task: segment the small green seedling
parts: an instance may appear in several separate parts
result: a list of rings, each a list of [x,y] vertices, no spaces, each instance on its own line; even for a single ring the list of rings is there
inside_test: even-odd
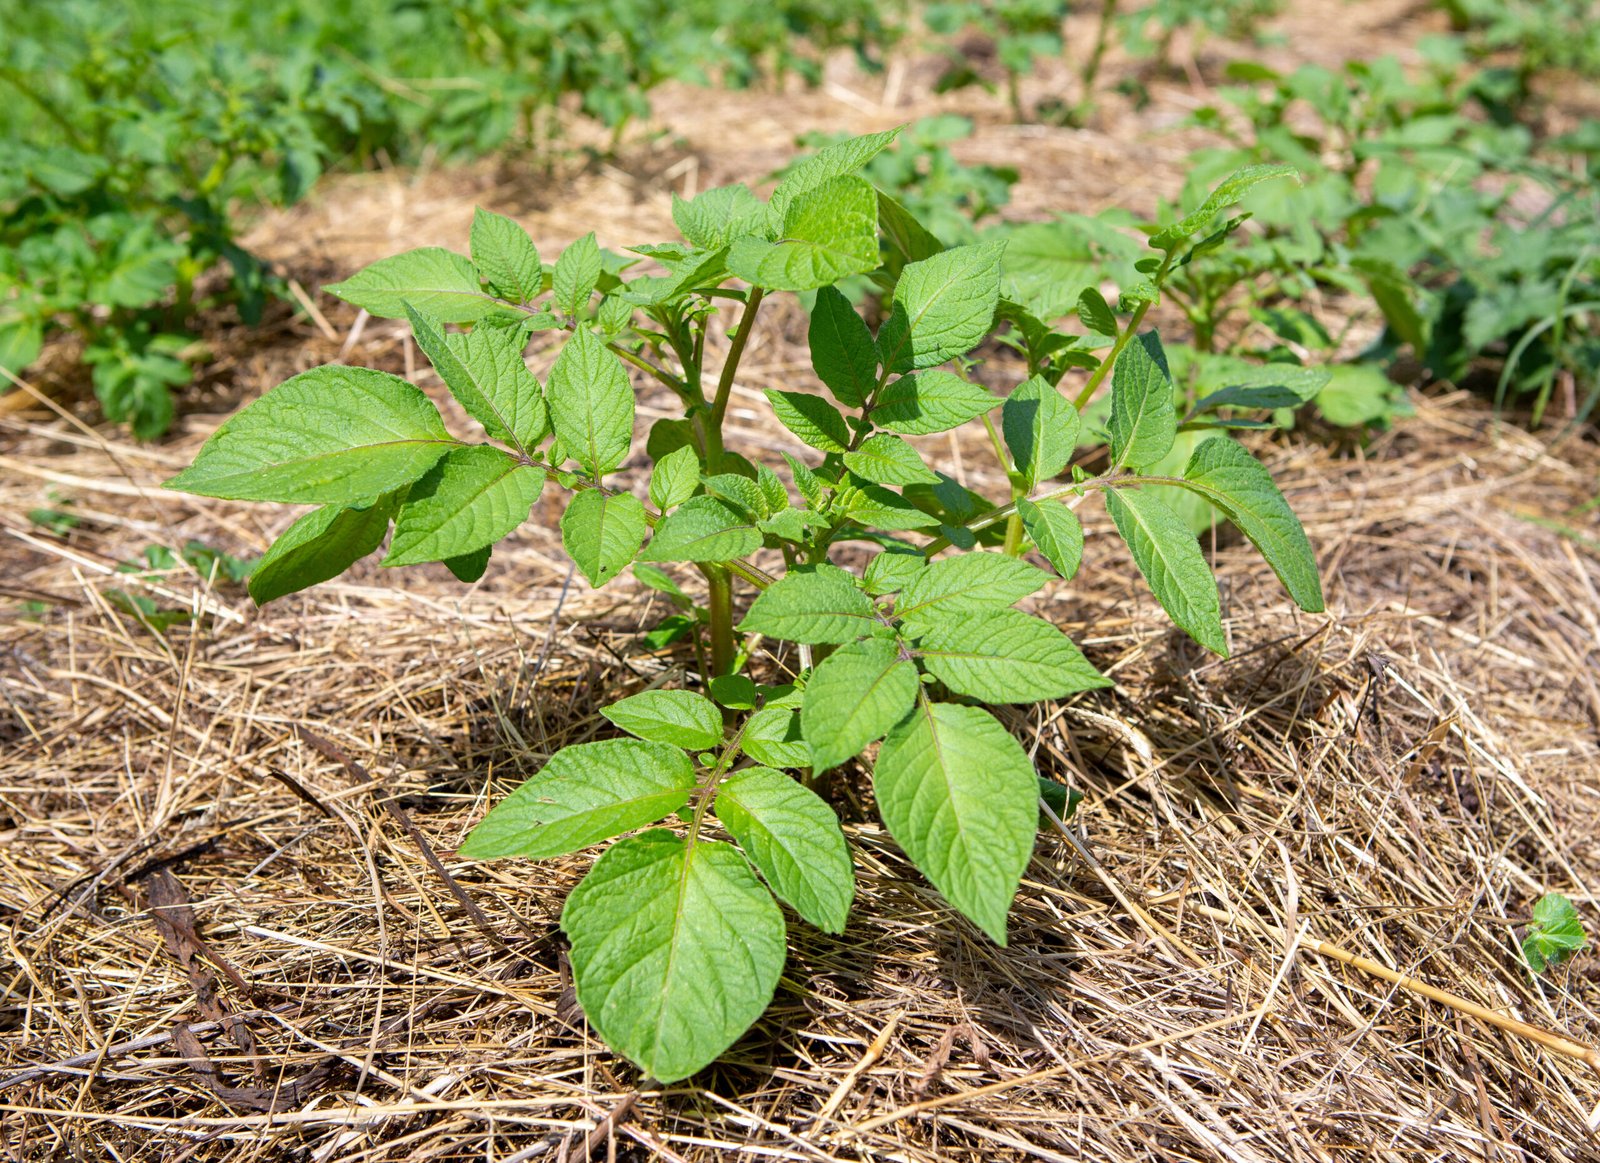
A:
[[[1247,385],[1200,402],[1180,421],[1161,340],[1139,326],[1169,273],[1217,245],[1216,219],[1245,189],[1285,171],[1268,166],[1235,174],[1197,210],[1157,233],[1121,301],[1073,316],[1094,335],[1064,331],[1003,296],[1004,243],[949,246],[857,173],[895,140],[893,131],[835,143],[790,169],[765,202],[740,184],[673,203],[681,240],[633,248],[658,270],[644,275],[586,235],[546,265],[516,222],[479,211],[469,257],[433,247],[383,260],[330,290],[374,315],[408,320],[421,350],[488,440],[452,435],[429,398],[407,381],[373,369],[321,366],[275,388],[224,424],[169,487],[216,497],[315,506],[273,543],[248,580],[258,603],[328,580],[390,539],[385,565],[439,562],[472,581],[551,485],[567,498],[560,535],[579,572],[598,588],[629,569],[676,608],[668,641],[689,639],[700,661],[693,689],[643,691],[600,711],[626,736],[567,746],[489,812],[460,847],[464,858],[553,858],[614,839],[563,908],[578,998],[595,1030],[654,1079],[669,1083],[706,1067],[751,1025],[771,1002],[787,954],[785,906],[827,933],[846,927],[855,884],[847,840],[813,778],[867,758],[878,813],[897,843],[951,905],[998,944],[1040,825],[1041,783],[1030,756],[990,707],[1058,699],[1113,684],[1063,632],[1015,604],[1079,570],[1084,538],[1077,507],[1099,497],[1160,604],[1197,643],[1221,655],[1229,650],[1218,587],[1195,535],[1162,497],[1178,489],[1203,497],[1256,545],[1302,609],[1324,608],[1315,559],[1301,526],[1264,468],[1240,442],[1215,427],[1181,464],[1157,474],[1185,426],[1260,403]],[[808,452],[768,465],[724,446],[724,426],[739,367],[765,299],[779,292],[814,296],[808,332],[815,386],[796,379],[765,393],[775,416]],[[919,441],[981,423],[1010,485],[1008,497],[987,498],[927,464]],[[971,374],[994,336],[1026,354],[1027,372],[1000,397]],[[1109,376],[1110,401],[1091,472],[1075,462],[1085,406]],[[635,377],[682,406],[635,443]],[[875,332],[836,286],[861,275],[876,281],[888,305]],[[543,385],[523,361],[530,332],[566,333]],[[719,362],[716,315],[731,306],[738,316]],[[1072,806],[1050,787],[1056,813]]]
[[[1534,906],[1528,928],[1522,943],[1523,957],[1534,975],[1542,975],[1549,966],[1561,964],[1587,947],[1587,940],[1580,916],[1571,901],[1560,893],[1551,893],[1543,896]]]

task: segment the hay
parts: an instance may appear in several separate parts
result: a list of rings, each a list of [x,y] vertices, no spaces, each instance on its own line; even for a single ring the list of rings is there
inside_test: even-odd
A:
[[[1556,443],[1495,424],[1481,404],[1450,394],[1366,446],[1340,451],[1286,436],[1258,446],[1305,520],[1329,589],[1328,616],[1297,613],[1254,553],[1223,538],[1216,549],[1234,657],[1216,661],[1174,633],[1090,504],[1084,573],[1038,603],[1119,685],[1060,704],[1004,713],[1041,768],[1087,793],[1067,836],[1043,833],[1002,951],[948,911],[875,822],[864,774],[832,787],[859,864],[859,902],[840,938],[792,924],[792,955],[772,1010],[712,1070],[656,1093],[584,1028],[556,924],[564,896],[593,859],[467,863],[452,853],[487,805],[561,746],[610,732],[596,705],[694,668],[691,654],[643,652],[636,635],[665,613],[656,597],[623,581],[589,593],[559,552],[554,492],[471,588],[434,566],[389,575],[368,561],[338,581],[256,612],[240,590],[182,566],[161,577],[117,572],[152,543],[257,554],[293,515],[159,492],[220,418],[189,415],[170,444],[141,447],[37,407],[0,416],[0,1139],[12,1158],[367,1161],[617,1157],[950,1160],[1576,1160],[1600,1158],[1590,1120],[1600,1079],[1574,1061],[1307,948],[1321,940],[1484,1007],[1591,1045],[1600,1044],[1600,970],[1592,953],[1536,982],[1520,967],[1516,939],[1540,893],[1564,891],[1595,926],[1600,869],[1600,515],[1592,506],[1600,465],[1593,429]],[[870,129],[944,106],[918,80],[832,75],[816,94],[662,95],[662,115],[684,131],[558,181],[502,166],[345,179],[306,207],[264,219],[251,243],[290,265],[306,288],[407,244],[461,245],[474,201],[518,211],[551,249],[598,223],[611,246],[663,234],[667,189],[753,178],[784,159],[794,127]],[[1022,164],[1017,213],[1151,203],[1176,191],[1187,146],[1113,106],[1090,133],[1012,128],[970,93],[960,107],[986,122],[967,159]],[[356,317],[323,297],[328,328],[283,312],[253,338],[219,332],[206,406],[220,413],[293,371],[341,357],[408,374],[449,408],[399,327]],[[761,317],[734,400],[731,442],[774,464],[787,439],[760,407],[760,390],[807,374],[802,316],[779,300]],[[1006,487],[980,440],[921,442],[938,465],[995,495]],[[126,612],[119,589],[196,616],[157,637]],[[25,517],[38,506],[71,512],[79,524],[58,537]],[[642,423],[672,403],[641,384]]]
[[[1011,948],[998,950],[947,911],[872,820],[859,779],[835,789],[862,875],[851,927],[838,939],[793,924],[794,953],[772,1010],[723,1062],[687,1086],[641,1096],[600,1138],[671,1157],[1133,1159],[1584,1158],[1597,1079],[1572,1062],[1292,945],[1285,933],[1328,941],[1482,1005],[1592,1044],[1600,1040],[1600,977],[1585,957],[1535,983],[1518,964],[1515,937],[1541,891],[1564,890],[1592,917],[1600,865],[1598,564],[1577,538],[1595,538],[1593,442],[1547,450],[1462,396],[1419,402],[1419,415],[1352,458],[1287,443],[1263,449],[1321,551],[1330,616],[1295,613],[1247,547],[1218,551],[1235,657],[1213,661],[1174,634],[1121,562],[1104,518],[1091,512],[1085,572],[1043,606],[1119,682],[1116,691],[1008,716],[1042,767],[1088,792],[1068,841],[1044,835],[1015,910]],[[115,566],[153,540],[256,551],[287,515],[152,491],[191,448],[109,450],[57,428],[8,421],[4,492],[8,595],[47,602],[45,612],[4,622],[0,891],[8,942],[0,1099],[7,1144],[24,1158],[91,1145],[126,1158],[505,1159],[575,1151],[639,1080],[582,1028],[555,925],[562,899],[592,858],[473,865],[450,854],[487,803],[561,746],[602,732],[595,705],[693,665],[690,657],[641,654],[634,634],[662,612],[642,591],[572,587],[549,530],[528,526],[470,591],[427,569],[380,579],[375,567],[257,613],[240,592],[181,571],[150,584],[203,619],[156,638],[107,601]],[[19,519],[57,482],[84,522],[61,541]]]

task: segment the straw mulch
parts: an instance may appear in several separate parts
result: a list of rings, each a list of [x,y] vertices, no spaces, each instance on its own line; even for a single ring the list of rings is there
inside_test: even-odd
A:
[[[1600,786],[1600,608],[1593,440],[1547,448],[1461,396],[1419,404],[1420,415],[1351,455],[1302,441],[1263,447],[1318,547],[1330,597],[1327,617],[1295,613],[1247,546],[1218,549],[1234,651],[1229,662],[1204,656],[1165,623],[1093,511],[1085,572],[1043,605],[1119,683],[1116,691],[1008,715],[1042,767],[1087,792],[1069,838],[1044,834],[1014,910],[1011,948],[998,949],[945,909],[871,817],[864,777],[835,787],[861,875],[852,925],[837,939],[793,923],[793,955],[773,1009],[721,1064],[668,1093],[634,1094],[640,1078],[584,1030],[555,925],[562,899],[592,859],[472,864],[451,853],[487,804],[559,746],[603,733],[597,704],[653,683],[677,681],[692,658],[643,652],[635,635],[664,611],[623,581],[595,594],[573,584],[550,529],[529,524],[471,591],[427,570],[382,576],[375,566],[257,613],[239,591],[183,569],[141,580],[114,570],[152,542],[256,551],[288,515],[154,491],[191,450],[105,445],[67,425],[8,421],[0,522],[7,537],[0,724],[0,897],[7,951],[0,1028],[0,1137],[14,1158],[402,1160],[575,1158],[588,1148],[667,1157],[1173,1159],[1585,1159],[1600,1151],[1585,1122],[1600,1097],[1600,1079],[1576,1063],[1302,948],[1294,938],[1327,941],[1486,1007],[1591,1044],[1600,1042],[1600,974],[1591,955],[1533,981],[1517,960],[1518,932],[1542,891],[1566,891],[1594,923]],[[107,595],[138,591],[198,619],[152,635]],[[54,495],[82,524],[57,538],[20,515]]]
[[[783,160],[796,127],[874,129],[944,107],[907,76],[874,90],[831,80],[818,94],[661,95],[662,117],[691,129],[551,184],[515,166],[351,179],[300,210],[265,220],[250,242],[295,271],[314,310],[247,336],[218,332],[207,389],[167,445],[141,447],[42,407],[0,414],[0,1144],[8,1159],[400,1161],[615,1158],[857,1160],[1596,1160],[1600,1075],[1558,1053],[1313,950],[1318,941],[1591,1047],[1600,1042],[1600,960],[1591,952],[1535,981],[1517,951],[1534,900],[1561,890],[1600,931],[1600,526],[1597,434],[1528,436],[1462,394],[1417,401],[1418,414],[1368,442],[1280,435],[1258,444],[1318,548],[1329,614],[1298,614],[1250,547],[1215,539],[1234,656],[1207,657],[1166,623],[1091,501],[1084,572],[1037,602],[1119,685],[1063,704],[1003,712],[1041,768],[1086,793],[1068,835],[1042,833],[1001,950],[944,907],[875,821],[865,771],[835,781],[832,793],[856,853],[860,890],[849,930],[834,939],[793,921],[791,959],[772,1009],[713,1069],[661,1094],[585,1030],[555,921],[592,857],[471,864],[453,851],[486,807],[560,747],[610,732],[595,707],[648,685],[692,681],[692,653],[646,651],[638,636],[669,611],[627,579],[590,593],[559,551],[555,489],[471,588],[433,567],[388,573],[369,560],[338,581],[256,612],[238,586],[191,569],[119,571],[152,544],[258,554],[294,514],[160,492],[228,409],[304,366],[341,358],[406,374],[451,408],[401,329],[340,310],[314,286],[405,245],[463,245],[473,202],[518,214],[551,250],[594,225],[611,247],[666,235],[666,191],[759,177]],[[1186,139],[1111,120],[1083,133],[1006,126],[994,108],[965,156],[1020,165],[1019,214],[1123,204],[1146,210],[1179,187]],[[767,417],[759,389],[808,381],[801,315],[779,299],[763,315],[736,394],[729,443],[776,467],[789,438]],[[1006,490],[981,441],[923,441],[931,460],[994,496]],[[193,617],[156,635],[129,613],[129,595]],[[671,404],[641,383],[641,427]],[[36,508],[73,516],[59,534],[27,517]]]

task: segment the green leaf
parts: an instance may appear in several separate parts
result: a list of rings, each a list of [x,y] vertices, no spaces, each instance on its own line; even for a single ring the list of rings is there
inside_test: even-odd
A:
[[[937,483],[939,478],[926,465],[916,450],[900,438],[885,433],[869,437],[856,451],[844,453],[843,461],[850,470],[865,479],[882,485],[900,485],[920,483]]]
[[[949,902],[1003,946],[1006,942],[1006,915],[1034,846],[1037,822],[1038,778],[1022,747],[992,716],[975,707],[930,703],[922,699],[913,713],[891,730],[879,753],[873,780],[880,816],[899,845]]]
[[[1017,387],[1006,400],[1002,412],[1002,431],[1018,472],[1029,487],[1055,476],[1064,470],[1075,450],[1079,434],[1080,420],[1077,410],[1063,397],[1057,388],[1041,377],[1035,376]]]
[[[926,435],[950,430],[988,411],[1002,402],[984,388],[948,371],[935,369],[903,377],[886,385],[872,414],[873,422],[884,428],[906,435]]]
[[[653,467],[649,483],[649,494],[652,504],[663,513],[689,499],[698,488],[701,470],[700,458],[692,446],[685,445],[660,458]]]
[[[250,595],[258,606],[337,576],[356,561],[377,550],[388,530],[389,522],[398,504],[398,496],[390,495],[369,506],[359,508],[321,507],[300,518],[278,537],[251,570],[248,586]]]
[[[0,367],[18,375],[38,358],[42,350],[44,339],[44,322],[37,318],[0,319]],[[0,393],[10,389],[10,381],[4,381],[4,386],[0,388]]]
[[[816,666],[802,696],[801,731],[811,751],[811,768],[820,773],[855,757],[870,743],[880,738],[912,708],[918,687],[916,666],[902,657],[895,642],[874,639],[843,646]]]
[[[840,402],[852,408],[862,407],[877,385],[877,357],[875,343],[867,326],[841,291],[830,285],[819,289],[810,318],[808,340],[813,368],[819,378]]]
[[[849,850],[835,813],[825,801],[791,777],[769,768],[757,767],[736,773],[717,790],[715,813],[769,883],[774,893],[817,928],[830,933],[843,932],[854,893],[854,869]]]
[[[821,288],[849,275],[870,272],[880,263],[876,226],[877,198],[872,186],[857,177],[841,177],[799,196],[789,208],[778,241],[772,244],[750,236],[736,239],[730,247],[727,263],[729,271],[755,286],[778,290],[801,291]]]
[[[900,132],[899,127],[879,133],[860,136],[828,146],[793,165],[772,193],[769,205],[775,221],[785,221],[793,203],[797,202],[801,197],[859,170],[892,143]]]
[[[953,248],[903,268],[894,290],[891,313],[880,330],[877,343],[883,365],[899,372],[930,367],[965,354],[988,336],[1000,297],[1000,261],[1005,245],[1002,239]]]
[[[870,633],[877,622],[871,600],[858,588],[851,574],[837,567],[824,564],[795,568],[763,592],[753,602],[738,629],[743,633],[760,633],[781,639],[810,644],[851,642]]]
[[[1003,608],[964,617],[935,620],[924,624],[917,652],[926,670],[953,692],[993,703],[1029,703],[1111,685],[1111,681],[1098,673],[1066,635],[1049,623],[1015,609]]]
[[[757,472],[757,483],[766,502],[766,513],[774,514],[791,508],[791,502],[787,491],[782,481],[774,471],[763,464],[758,464],[756,468]]]
[[[1205,491],[1203,495],[1223,512],[1259,550],[1299,607],[1309,612],[1322,612],[1325,607],[1314,553],[1300,523],[1265,468],[1247,450],[1231,439],[1212,439],[1198,446],[1183,474],[1186,479]]]
[[[748,234],[765,232],[768,219],[768,209],[744,184],[707,189],[693,199],[686,201],[674,194],[672,202],[672,216],[683,235],[695,246],[710,251],[720,250],[735,238]]]
[[[421,391],[398,377],[370,369],[328,365],[303,373],[275,387],[223,424],[201,449],[192,465],[164,484],[166,488],[226,499],[363,506],[420,478],[450,449],[461,445],[446,432],[436,409]]]
[[[758,693],[755,683],[748,676],[740,674],[727,674],[712,678],[708,685],[711,696],[722,707],[737,710],[749,710],[755,707],[758,697]]]
[[[934,562],[914,577],[905,587],[896,605],[895,616],[904,621],[930,622],[947,620],[951,615],[964,615],[1008,606],[1042,588],[1050,579],[1049,574],[1030,563],[998,553],[970,552]]]
[[[723,740],[723,725],[721,713],[711,701],[696,693],[680,690],[654,690],[640,693],[601,708],[600,713],[618,727],[640,738],[695,750],[705,750],[719,746]]]
[[[945,250],[944,243],[928,230],[899,200],[879,190],[879,210],[880,228],[892,254],[903,268],[904,264],[922,261]]]
[[[1115,314],[1099,290],[1094,287],[1085,287],[1080,293],[1077,310],[1079,320],[1091,334],[1102,336],[1113,341],[1118,335],[1120,330]]]
[[[562,516],[560,524],[564,548],[592,587],[599,588],[615,577],[635,559],[646,537],[647,524],[644,506],[629,493],[606,494],[592,487],[575,493]]]
[[[1083,546],[1083,534],[1081,524],[1073,511],[1058,500],[1032,501],[1022,499],[1017,502],[1017,511],[1022,518],[1024,530],[1039,552],[1064,580],[1070,580],[1076,573],[1081,562]]]
[[[1587,941],[1581,918],[1571,901],[1561,894],[1553,893],[1542,896],[1532,910],[1531,921],[1522,946],[1525,959],[1533,973],[1540,974],[1551,964],[1559,964],[1586,947]]]
[[[1218,588],[1196,537],[1183,520],[1157,497],[1143,491],[1110,489],[1106,493],[1106,505],[1119,532],[1155,596],[1172,621],[1203,646],[1224,657],[1229,653],[1222,625]]]
[[[571,243],[564,251],[553,268],[552,277],[553,304],[556,308],[569,316],[578,317],[585,312],[602,272],[601,254],[593,231]]]
[[[1263,181],[1280,177],[1291,177],[1298,180],[1298,171],[1292,166],[1281,164],[1263,164],[1242,167],[1216,187],[1198,209],[1151,237],[1150,246],[1162,250],[1173,250],[1210,223],[1226,207],[1236,204],[1253,187]]]
[[[479,272],[485,276],[496,291],[512,301],[520,304],[529,302],[541,293],[543,277],[542,265],[535,244],[522,226],[510,218],[480,208],[475,209],[470,238],[472,261]]]
[[[487,545],[464,554],[444,558],[443,563],[458,581],[469,584],[477,581],[485,574],[492,552],[492,546]]]
[[[656,567],[636,562],[632,569],[636,580],[648,587],[666,595],[676,605],[684,609],[690,608],[693,604],[691,600],[667,572]]]
[[[795,769],[804,768],[811,763],[811,753],[802,733],[799,707],[786,701],[776,705],[769,705],[753,713],[746,724],[741,739],[741,749],[759,763],[774,767]]]
[[[844,453],[851,438],[845,418],[822,397],[806,393],[765,389],[765,394],[779,421],[803,443],[824,452]]]
[[[708,493],[724,501],[732,507],[757,518],[767,516],[767,497],[757,483],[736,473],[723,473],[701,478],[701,482]]]
[[[685,502],[658,524],[654,535],[639,558],[645,561],[679,561],[712,562],[729,561],[754,552],[762,546],[762,535],[750,518],[742,515],[717,498],[698,495]]]
[[[864,578],[868,592],[875,595],[898,593],[926,568],[926,560],[922,553],[907,546],[885,548],[867,563]]]
[[[468,333],[446,336],[431,321],[408,308],[408,315],[416,340],[457,401],[483,426],[490,437],[511,444],[526,455],[548,434],[547,410],[538,383],[523,361],[523,336],[516,329],[480,327]]]
[[[1117,357],[1112,374],[1111,410],[1108,432],[1114,467],[1128,466],[1138,469],[1158,461],[1171,449],[1176,436],[1176,420],[1173,383],[1158,335],[1153,330],[1134,337]]]
[[[324,286],[324,290],[380,318],[406,319],[407,304],[420,313],[444,323],[467,323],[505,312],[509,305],[483,290],[478,273],[468,258],[442,248],[428,247],[408,251],[373,263],[345,281]]]
[[[893,531],[906,531],[939,527],[939,521],[890,489],[853,478],[854,491],[846,511],[850,519],[870,528]]]
[[[694,768],[682,750],[667,744],[629,739],[613,739],[565,747],[552,755],[543,769],[498,803],[470,833],[458,854],[473,860],[515,856],[550,859],[649,824],[684,807],[695,784]]]
[[[488,445],[471,445],[452,450],[412,487],[395,520],[395,535],[383,565],[397,566],[436,561],[469,553],[499,541],[526,520],[544,485],[546,472]]]
[[[1223,407],[1262,409],[1295,408],[1316,397],[1329,382],[1331,375],[1327,368],[1312,368],[1281,364],[1249,365],[1236,369],[1229,367],[1227,385],[1205,396],[1194,404],[1190,415],[1196,415]]]
[[[568,339],[550,371],[547,386],[548,408],[557,438],[568,453],[596,480],[619,467],[629,454],[634,422],[634,393],[622,361],[593,332],[581,327]]]
[[[691,844],[666,830],[654,830],[620,842],[605,852],[567,900],[560,922],[569,939],[577,997],[590,1023],[612,1047],[662,1084],[683,1079],[712,1062],[759,1018],[773,997],[786,955],[786,929],[781,911],[735,847],[702,839]]]

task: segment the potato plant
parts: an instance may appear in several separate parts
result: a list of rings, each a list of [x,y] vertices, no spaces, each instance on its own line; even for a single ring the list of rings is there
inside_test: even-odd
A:
[[[328,580],[390,539],[385,565],[439,562],[473,580],[547,487],[568,497],[560,535],[578,570],[598,587],[628,570],[693,608],[692,632],[705,640],[692,689],[650,689],[600,709],[622,735],[564,748],[485,816],[459,849],[466,859],[553,858],[610,841],[562,911],[580,1004],[605,1041],[661,1083],[688,1077],[721,1055],[768,1007],[786,958],[785,904],[806,922],[833,934],[847,926],[854,888],[850,847],[814,777],[866,758],[878,812],[896,842],[956,911],[1003,945],[1010,906],[1035,843],[1042,784],[1024,748],[989,707],[1061,698],[1113,684],[1062,631],[1015,604],[1079,569],[1084,535],[1074,508],[1101,497],[1140,572],[1177,625],[1211,652],[1228,652],[1218,587],[1195,537],[1162,496],[1178,488],[1204,497],[1255,543],[1301,608],[1323,609],[1315,561],[1302,528],[1262,465],[1226,435],[1200,443],[1179,471],[1151,475],[1183,431],[1262,403],[1250,384],[1216,392],[1180,421],[1160,338],[1139,328],[1170,272],[1222,244],[1234,223],[1208,234],[1223,209],[1276,168],[1237,173],[1191,214],[1154,234],[1136,286],[1085,315],[1087,334],[1058,331],[1001,296],[1003,243],[947,247],[857,172],[894,140],[895,131],[837,142],[789,170],[765,201],[738,185],[673,203],[683,240],[633,248],[660,271],[644,275],[585,236],[547,265],[514,221],[479,211],[468,257],[433,247],[388,258],[330,289],[377,316],[408,319],[419,346],[487,440],[452,434],[420,389],[383,371],[328,365],[287,380],[224,424],[168,487],[215,497],[316,506],[275,541],[249,580],[258,603]],[[765,393],[776,417],[812,455],[787,457],[784,471],[724,446],[724,426],[740,363],[764,302],[777,292],[812,296],[808,343],[820,392],[798,383]],[[928,465],[914,441],[971,423],[984,425],[1010,482],[1009,497],[987,499]],[[1001,331],[1026,355],[1028,375],[1002,398],[972,378],[975,354]],[[635,375],[651,376],[682,402],[682,417],[658,422],[641,448],[635,440]],[[1092,475],[1074,463],[1085,404],[1109,382],[1104,464]],[[890,306],[875,334],[835,285],[864,274],[879,282]],[[530,332],[567,333],[543,385],[523,361]],[[618,481],[642,451],[652,464],[644,497]],[[708,597],[700,609],[667,570],[697,569]],[[719,360],[713,319],[725,309],[738,316]],[[798,661],[789,681],[758,658]]]

